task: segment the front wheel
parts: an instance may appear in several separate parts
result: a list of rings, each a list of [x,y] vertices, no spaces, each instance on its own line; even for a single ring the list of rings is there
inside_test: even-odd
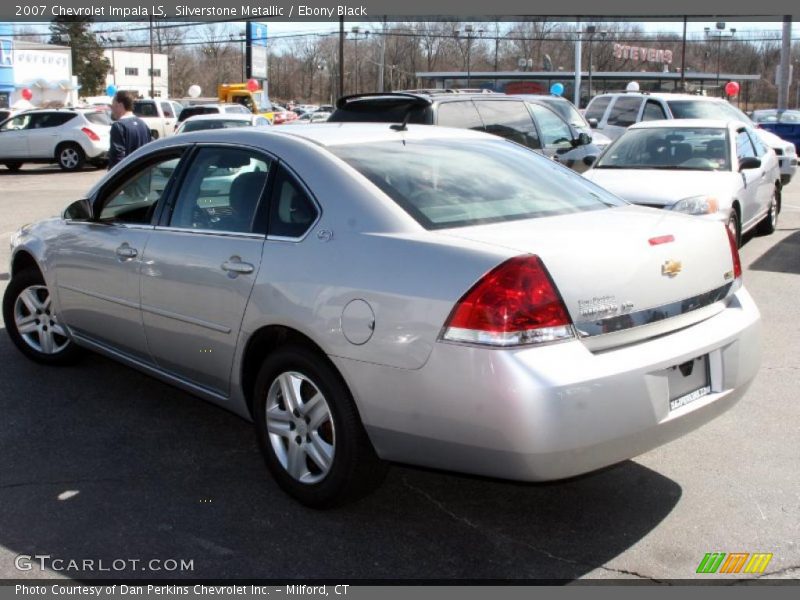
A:
[[[266,358],[256,381],[254,414],[257,436],[269,470],[281,488],[304,505],[316,508],[329,508],[360,497],[373,490],[382,480],[386,472],[386,464],[377,457],[365,431],[348,388],[333,367],[322,357],[304,346],[292,345],[278,350]]]
[[[780,209],[779,200],[779,191],[775,189],[772,196],[768,213],[758,225],[758,233],[761,235],[771,235],[777,228],[778,217]]]
[[[86,159],[84,151],[78,144],[70,143],[59,146],[56,156],[60,168],[65,171],[77,171],[82,167]]]
[[[55,365],[72,363],[80,355],[80,350],[69,337],[53,309],[50,293],[41,275],[35,271],[25,271],[14,276],[7,286],[3,301],[3,316],[6,329],[12,341],[19,350],[29,358],[40,363]]]

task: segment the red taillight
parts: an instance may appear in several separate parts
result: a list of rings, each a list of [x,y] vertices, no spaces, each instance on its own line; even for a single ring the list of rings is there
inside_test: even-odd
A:
[[[660,245],[662,244],[674,242],[674,235],[662,235],[664,236],[659,236],[651,238],[648,241],[651,246]]]
[[[100,137],[91,129],[87,127],[84,127],[80,130],[85,134],[93,141],[100,141]]]
[[[734,234],[726,224],[725,229],[727,233],[733,262],[733,269],[734,279],[739,279],[742,275],[742,270],[741,261],[736,240]]]
[[[572,338],[574,334],[570,317],[561,297],[541,260],[536,255],[525,255],[509,259],[482,277],[457,303],[447,321],[442,336],[444,340],[504,346],[540,343]]]

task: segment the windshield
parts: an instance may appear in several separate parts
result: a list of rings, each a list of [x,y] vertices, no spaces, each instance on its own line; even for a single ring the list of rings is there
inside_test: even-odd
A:
[[[631,129],[624,133],[597,162],[595,168],[622,169],[662,169],[711,171],[728,170],[730,163],[730,151],[727,130],[722,128],[681,128],[653,127],[655,128]]]
[[[800,124],[800,111],[786,110],[787,111],[769,110],[765,110],[763,111],[755,111],[753,114],[753,121],[757,123],[787,123]]]
[[[711,119],[734,120],[742,121],[748,124],[752,123],[750,119],[741,111],[727,102],[723,101],[695,100],[672,100],[667,103],[675,119]]]
[[[253,92],[253,99],[258,110],[253,110],[253,112],[270,112],[274,110],[272,104],[262,91]]]
[[[589,128],[588,124],[583,117],[574,106],[570,102],[566,101],[551,100],[546,98],[544,98],[538,101],[543,103],[556,112],[566,121],[572,126],[582,128]]]
[[[505,140],[472,140],[467,144],[462,140],[405,140],[334,146],[328,149],[352,166],[379,188],[426,229],[437,229],[527,219],[581,212],[625,205],[623,201],[566,168],[526,148]]]
[[[250,126],[251,124],[249,120],[233,119],[199,119],[197,120],[187,120],[182,127],[182,132],[187,132],[203,130],[232,128]]]

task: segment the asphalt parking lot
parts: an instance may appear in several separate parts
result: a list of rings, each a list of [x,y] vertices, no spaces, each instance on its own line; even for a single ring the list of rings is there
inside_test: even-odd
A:
[[[251,425],[231,414],[100,356],[90,355],[74,368],[45,368],[23,358],[1,331],[0,341],[0,578],[93,577],[298,578],[568,579],[595,578],[691,579],[706,552],[773,552],[765,577],[800,578],[800,357],[800,180],[785,189],[779,231],[768,237],[750,237],[742,250],[746,284],[762,312],[764,334],[762,371],[743,400],[723,417],[671,444],[598,473],[555,484],[522,484],[394,466],[383,486],[372,496],[342,509],[320,513],[301,507],[282,493],[266,473]],[[8,283],[9,235],[22,224],[55,214],[84,193],[104,172],[62,173],[57,168],[27,166],[15,175],[0,167],[0,293]],[[15,559],[20,554],[79,560],[192,560],[193,570],[172,572],[145,570],[128,562],[123,570],[86,572],[18,570]]]

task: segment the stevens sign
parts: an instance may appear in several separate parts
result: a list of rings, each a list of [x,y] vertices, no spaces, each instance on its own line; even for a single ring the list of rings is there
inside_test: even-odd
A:
[[[614,57],[619,60],[626,60],[628,59],[639,62],[647,62],[663,64],[671,64],[673,59],[673,52],[669,50],[632,46],[615,43],[613,49]]]

